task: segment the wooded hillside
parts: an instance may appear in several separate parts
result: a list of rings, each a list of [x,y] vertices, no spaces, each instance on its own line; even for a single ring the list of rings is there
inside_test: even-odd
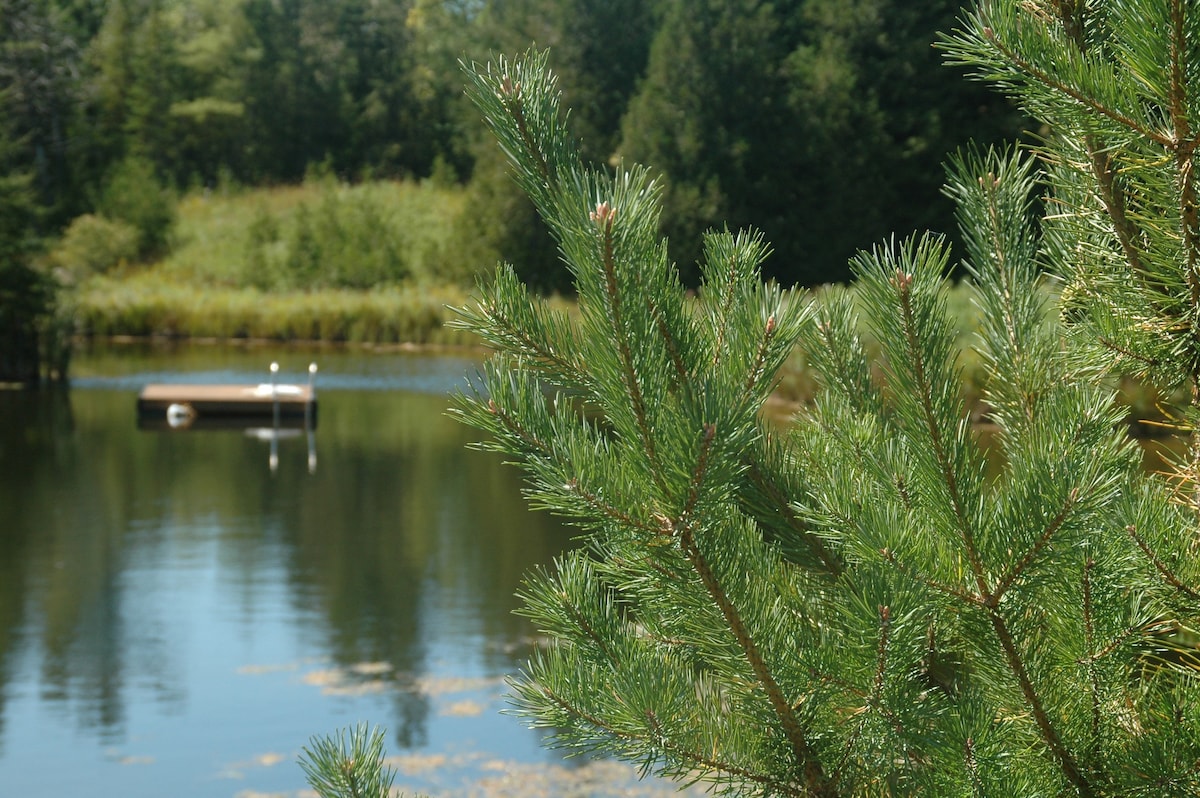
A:
[[[470,184],[477,232],[522,269],[524,278],[546,290],[570,285],[532,212],[508,181],[501,157],[462,97],[460,60],[548,47],[586,157],[598,162],[635,161],[652,165],[667,183],[664,230],[686,275],[694,272],[696,232],[718,223],[758,225],[776,248],[764,270],[782,282],[811,284],[845,279],[848,255],[896,231],[954,229],[949,203],[939,196],[944,155],[972,138],[988,142],[1016,137],[1024,122],[1010,107],[941,64],[936,32],[954,28],[959,4],[950,0],[781,0],[245,0],[0,0],[0,118],[0,172],[30,176],[41,211],[37,234],[50,238],[81,213],[132,214],[130,197],[219,185],[291,183],[319,164],[345,179],[432,177]],[[150,237],[144,250],[164,245]]]

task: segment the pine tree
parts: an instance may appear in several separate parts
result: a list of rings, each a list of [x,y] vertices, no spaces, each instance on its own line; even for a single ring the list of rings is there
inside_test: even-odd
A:
[[[0,84],[0,382],[36,383],[48,367],[57,367],[59,377],[65,377],[65,352],[54,331],[58,286],[51,276],[32,265],[31,258],[36,243],[33,233],[39,212],[35,197],[32,174],[20,168],[22,143],[12,132],[12,116],[6,113],[11,94],[10,86]]]
[[[933,234],[878,245],[853,259],[858,302],[841,292],[811,301],[758,279],[769,246],[755,231],[706,234],[698,295],[686,293],[658,235],[661,189],[641,166],[611,173],[583,167],[542,52],[471,67],[469,90],[551,232],[579,290],[578,317],[546,308],[504,267],[460,319],[497,349],[474,390],[459,397],[456,412],[526,470],[530,500],[584,529],[584,546],[531,575],[522,591],[527,613],[552,640],[512,685],[523,710],[561,746],[616,755],[683,782],[705,781],[724,794],[800,796],[903,795],[1196,795],[1200,788],[1200,657],[1187,640],[1200,613],[1200,561],[1196,554],[1200,444],[1200,227],[1193,169],[1200,90],[1200,11],[1169,0],[998,0],[981,4],[944,43],[950,56],[1011,93],[1051,131],[1033,158],[1014,151],[968,151],[951,162],[946,192],[955,200],[983,321],[973,348],[984,364],[994,432],[985,448],[961,393],[961,351],[946,302],[950,250]],[[1166,395],[1183,388],[1176,421],[1191,443],[1174,479],[1145,471],[1104,377],[1130,368]],[[759,415],[783,360],[802,345],[824,388],[786,430]],[[1056,306],[1039,266],[1061,275],[1062,305]],[[868,360],[863,330],[879,342],[880,360]],[[1037,194],[1046,196],[1046,215],[1036,224]]]

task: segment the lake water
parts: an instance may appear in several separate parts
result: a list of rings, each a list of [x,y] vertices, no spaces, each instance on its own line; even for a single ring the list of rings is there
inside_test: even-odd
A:
[[[537,640],[512,598],[524,572],[570,547],[573,533],[549,515],[528,512],[520,495],[520,474],[491,455],[465,450],[474,433],[446,416],[447,395],[477,367],[471,356],[201,346],[114,345],[80,354],[69,393],[0,392],[0,796],[120,796],[124,798],[257,798],[308,795],[296,758],[310,737],[362,722],[385,728],[398,786],[430,795],[673,795],[669,784],[633,781],[633,770],[613,763],[565,760],[541,748],[539,734],[502,711],[506,706],[504,676],[515,672]],[[241,429],[170,431],[137,428],[136,391],[149,382],[264,382],[272,359],[281,363],[281,380],[303,381],[310,361],[318,362],[319,423],[311,440],[302,432],[276,441],[277,468],[270,468],[271,436]]]

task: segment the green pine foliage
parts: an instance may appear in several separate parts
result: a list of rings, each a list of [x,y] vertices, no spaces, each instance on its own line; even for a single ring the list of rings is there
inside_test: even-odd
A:
[[[368,731],[367,725],[361,723],[351,729],[340,730],[335,734],[312,738],[300,757],[300,764],[310,785],[321,798],[389,798],[395,773],[384,761],[384,732],[378,729]]]
[[[45,378],[65,379],[69,352],[69,326],[61,309],[63,303],[57,281],[44,270],[33,266],[34,237],[31,232],[35,227],[39,216],[32,175],[20,167],[19,159],[14,155],[22,143],[13,133],[11,121],[6,114],[12,100],[11,89],[0,88],[0,383],[34,384]]]
[[[1038,3],[1028,9],[1008,4],[984,7],[948,44],[951,56],[1007,91],[1032,113],[1053,123],[1055,135],[1040,149],[1055,193],[1044,221],[1046,261],[1065,278],[1064,312],[1081,334],[1080,342],[1112,367],[1145,380],[1165,397],[1183,392],[1185,407],[1166,408],[1174,423],[1185,432],[1195,428],[1200,400],[1200,217],[1194,162],[1200,83],[1195,71],[1200,52],[1200,14],[1178,3],[1125,0],[1094,9],[1085,4]],[[1200,476],[1200,451],[1194,448],[1189,462],[1181,464],[1181,477],[1195,487]]]
[[[577,318],[547,308],[504,266],[459,321],[497,349],[474,389],[457,398],[456,412],[526,470],[531,503],[564,516],[584,530],[584,546],[530,576],[522,591],[526,612],[551,640],[512,684],[522,711],[564,748],[615,755],[682,782],[708,782],[721,794],[796,796],[923,795],[1195,795],[1200,789],[1200,667],[1192,630],[1200,615],[1194,420],[1200,392],[1200,237],[1193,184],[1200,13],[1168,0],[1085,2],[997,0],[983,3],[945,43],[952,57],[1008,90],[1051,129],[1034,159],[1014,151],[968,150],[950,164],[946,193],[957,203],[967,268],[977,285],[981,330],[964,345],[948,307],[950,248],[933,234],[880,244],[852,260],[858,296],[829,291],[810,303],[758,277],[769,247],[755,231],[705,234],[699,293],[686,292],[658,234],[662,189],[641,166],[602,171],[582,164],[543,51],[469,67],[469,90],[557,243],[579,293]],[[1192,387],[1192,404],[1176,414],[1192,443],[1177,480],[1144,471],[1104,377],[1134,367],[1159,388]],[[781,365],[800,343],[823,389],[787,429],[759,416]],[[993,428],[985,445],[960,387],[964,363],[980,363]],[[1054,306],[1041,266],[1062,274],[1064,304]],[[1049,212],[1037,224],[1039,192]]]
[[[127,225],[138,231],[137,254],[141,256],[158,255],[165,250],[176,216],[175,196],[158,181],[153,164],[145,158],[130,156],[115,166],[106,181],[97,202],[97,207],[101,216]]]

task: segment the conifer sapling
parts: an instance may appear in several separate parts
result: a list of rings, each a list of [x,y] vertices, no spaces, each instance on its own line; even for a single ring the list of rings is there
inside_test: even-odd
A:
[[[1169,0],[1081,2],[999,0],[981,4],[944,43],[951,57],[1001,86],[1052,129],[1032,160],[1018,152],[967,152],[952,160],[946,191],[956,201],[982,320],[973,348],[984,364],[992,429],[986,446],[961,391],[962,357],[945,297],[952,253],[932,234],[877,246],[854,259],[855,292],[808,298],[762,282],[757,271],[770,250],[754,231],[706,235],[699,292],[689,297],[658,238],[659,186],[641,166],[604,171],[582,165],[543,52],[469,67],[470,91],[554,237],[578,291],[578,317],[547,308],[503,267],[460,320],[496,348],[475,389],[457,398],[457,413],[527,471],[530,500],[581,527],[584,545],[530,576],[522,591],[526,612],[552,640],[512,685],[523,711],[563,746],[615,755],[682,782],[705,780],[721,793],[796,796],[906,795],[1192,795],[1200,791],[1200,688],[1178,631],[1200,615],[1194,422],[1200,406],[1200,238],[1193,168],[1200,103],[1200,11]],[[1128,367],[1163,390],[1190,392],[1176,419],[1193,441],[1174,482],[1145,470],[1103,376]],[[797,344],[804,349],[824,388],[787,428],[760,414],[783,362]],[[1061,310],[1046,288],[1041,266],[1063,276]],[[1038,192],[1046,194],[1047,216],[1032,223]],[[866,333],[878,341],[879,360],[867,358]]]

